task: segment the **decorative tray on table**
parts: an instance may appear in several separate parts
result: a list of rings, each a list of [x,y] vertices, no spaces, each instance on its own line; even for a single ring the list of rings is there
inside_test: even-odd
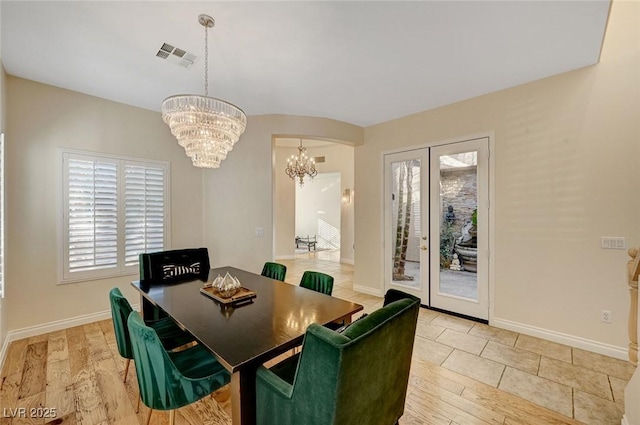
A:
[[[223,304],[229,304],[241,302],[250,300],[258,295],[255,291],[242,287],[240,287],[236,293],[232,296],[226,298],[221,296],[217,289],[210,287],[204,287],[200,289],[201,293]]]

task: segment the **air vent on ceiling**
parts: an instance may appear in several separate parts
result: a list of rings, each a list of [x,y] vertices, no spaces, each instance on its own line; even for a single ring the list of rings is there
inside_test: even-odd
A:
[[[324,163],[325,161],[325,156],[319,156],[314,158],[315,163]]]
[[[163,43],[163,44],[160,48],[156,54],[156,56],[160,58],[188,69],[196,62],[197,56],[182,49],[173,46],[167,43]]]

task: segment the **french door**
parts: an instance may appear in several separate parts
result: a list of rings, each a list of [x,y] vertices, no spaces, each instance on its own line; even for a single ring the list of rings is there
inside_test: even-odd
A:
[[[488,137],[384,155],[385,201],[384,210],[385,230],[384,257],[385,289],[395,288],[419,297],[424,305],[481,319],[488,319],[489,302],[488,279],[489,213]]]

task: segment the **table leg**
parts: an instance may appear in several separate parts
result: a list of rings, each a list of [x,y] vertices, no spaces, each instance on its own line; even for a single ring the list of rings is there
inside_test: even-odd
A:
[[[249,367],[239,371],[234,372],[231,376],[231,392],[232,414],[232,425],[256,425],[256,412],[255,408],[256,398],[256,388],[255,384],[256,374],[256,368]]]

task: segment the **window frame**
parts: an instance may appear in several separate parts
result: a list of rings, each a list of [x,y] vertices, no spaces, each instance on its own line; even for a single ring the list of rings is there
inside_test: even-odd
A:
[[[126,196],[125,175],[126,167],[131,165],[136,166],[163,168],[164,172],[163,187],[164,191],[163,244],[163,250],[171,250],[171,173],[170,162],[143,158],[139,158],[72,149],[59,148],[59,165],[61,187],[59,199],[58,230],[59,237],[58,250],[58,284],[66,284],[134,275],[139,273],[139,264],[126,266],[125,246],[126,238],[126,205],[125,200]],[[69,235],[68,231],[69,223],[68,215],[69,211],[68,196],[69,198],[68,163],[69,159],[77,159],[91,161],[102,161],[116,164],[117,234],[117,259],[115,267],[93,270],[77,271],[73,272],[69,271]]]

